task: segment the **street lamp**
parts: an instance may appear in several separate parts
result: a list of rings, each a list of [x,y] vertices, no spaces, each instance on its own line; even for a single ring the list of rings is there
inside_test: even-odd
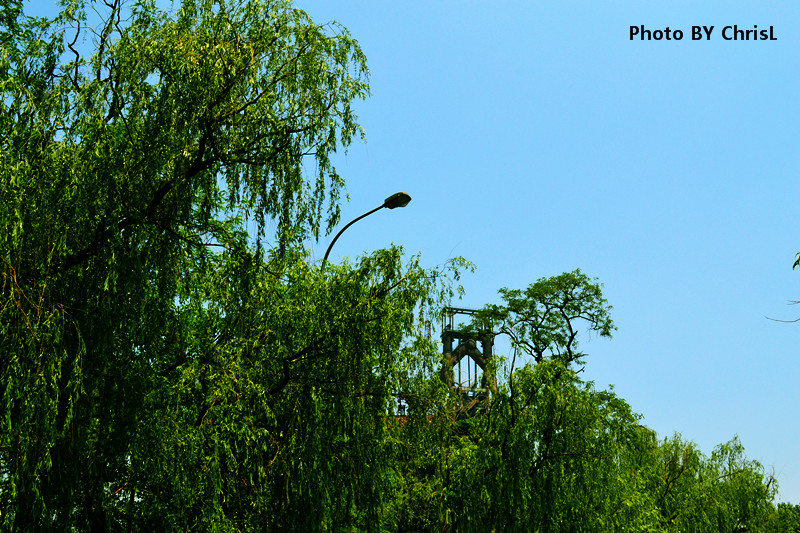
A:
[[[335,236],[327,249],[322,262],[321,271],[324,271],[329,254],[333,246],[341,234],[349,227],[356,222],[377,211],[383,208],[393,209],[399,207],[405,207],[411,200],[410,195],[404,192],[398,192],[385,199],[383,204],[371,210],[352,220],[339,231]]]

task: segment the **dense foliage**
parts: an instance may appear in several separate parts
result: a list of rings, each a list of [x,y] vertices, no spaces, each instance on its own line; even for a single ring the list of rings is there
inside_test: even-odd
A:
[[[425,327],[451,296],[463,260],[432,271],[393,247],[320,271],[301,244],[337,223],[341,182],[331,156],[361,133],[350,105],[368,94],[366,61],[355,40],[339,25],[320,26],[285,0],[185,0],[173,13],[159,9],[152,0],[63,1],[60,15],[52,21],[25,16],[21,0],[0,1],[0,313],[0,531],[799,531],[798,507],[772,504],[776,484],[734,439],[707,456],[678,436],[660,441],[620,397],[580,380],[577,365],[585,362],[576,342],[582,328],[608,338],[614,328],[599,285],[578,271],[540,280],[523,290],[501,290],[502,305],[486,306],[473,324],[511,337],[514,357],[486,368],[497,375],[499,388],[483,398],[476,416],[464,417],[454,393],[437,377],[442,354]],[[394,415],[399,400],[409,407],[407,417]]]
[[[777,490],[774,479],[756,462],[748,459],[738,438],[716,448],[709,458],[678,435],[660,441],[652,431],[639,424],[640,417],[612,391],[601,391],[578,378],[585,355],[577,350],[579,330],[584,329],[609,337],[614,328],[600,285],[578,271],[537,280],[524,290],[500,289],[503,305],[488,305],[473,316],[472,329],[487,328],[509,336],[515,356],[502,368],[501,388],[476,416],[460,417],[454,398],[442,403],[429,402],[413,410],[409,421],[399,426],[395,446],[397,479],[401,479],[386,526],[391,530],[510,531],[656,531],[663,532],[710,531],[771,531],[789,521],[776,514],[772,502]],[[517,353],[528,356],[529,362],[516,369]]]

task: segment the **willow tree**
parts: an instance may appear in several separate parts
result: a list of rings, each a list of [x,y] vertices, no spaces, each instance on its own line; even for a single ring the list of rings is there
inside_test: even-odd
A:
[[[776,490],[774,479],[758,462],[748,459],[738,438],[716,448],[709,458],[678,436],[660,441],[654,432],[641,424],[641,416],[611,390],[601,390],[579,378],[587,354],[579,350],[578,339],[583,330],[608,338],[615,329],[600,285],[577,270],[538,280],[522,290],[499,290],[503,303],[484,307],[473,315],[472,330],[509,334],[512,349],[528,360],[515,370],[515,358],[497,365],[499,388],[474,415],[465,417],[458,407],[458,399],[441,382],[427,391],[418,386],[409,402],[409,416],[394,427],[397,437],[386,450],[393,455],[394,489],[382,526],[391,531],[532,531],[563,532],[586,531],[660,532],[695,531],[763,531],[769,520],[775,528],[791,523],[787,510],[777,517],[772,505]]]
[[[0,253],[2,276],[0,313],[0,524],[15,530],[261,530],[294,527],[305,530],[375,521],[381,480],[373,471],[380,465],[379,419],[391,404],[393,358],[416,331],[416,321],[438,277],[413,263],[403,266],[395,249],[332,269],[324,280],[297,244],[332,227],[339,220],[338,202],[343,183],[332,163],[332,155],[362,133],[350,105],[368,94],[366,61],[355,40],[338,24],[321,26],[286,1],[185,0],[173,13],[159,9],[152,0],[61,1],[61,11],[52,21],[25,16],[20,0],[1,0],[0,5]]]

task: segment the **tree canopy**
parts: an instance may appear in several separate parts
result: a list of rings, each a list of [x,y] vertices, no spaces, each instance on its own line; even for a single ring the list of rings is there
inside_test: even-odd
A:
[[[16,530],[260,529],[286,523],[305,531],[308,525],[351,520],[353,502],[376,490],[380,478],[362,465],[378,468],[380,456],[362,441],[376,431],[392,391],[388,381],[417,318],[431,300],[438,272],[425,272],[413,261],[404,268],[395,248],[332,271],[324,283],[298,244],[337,222],[341,182],[330,156],[361,133],[350,105],[368,93],[366,61],[355,40],[339,25],[320,26],[287,2],[184,1],[174,14],[157,8],[153,1],[91,3],[67,0],[55,20],[26,17],[19,2],[2,2],[0,201],[2,282],[0,353],[3,393],[0,405],[0,522]],[[351,456],[317,453],[328,446],[360,450]],[[97,26],[88,22],[94,8],[101,14]]]
[[[153,0],[64,0],[52,21],[25,15],[22,0],[0,0],[0,228],[0,441],[0,530],[23,531],[797,531],[797,507],[772,505],[775,482],[735,439],[706,456],[680,436],[660,440],[621,397],[580,380],[575,366],[587,360],[577,343],[581,329],[609,338],[614,328],[600,285],[579,271],[539,279],[524,290],[500,289],[501,301],[477,312],[474,326],[510,335],[513,346],[531,357],[524,365],[487,364],[499,386],[470,417],[458,408],[460,399],[437,376],[443,357],[426,328],[455,293],[459,272],[471,267],[463,258],[430,270],[395,246],[320,269],[303,244],[337,225],[344,182],[334,167],[334,154],[363,134],[351,106],[369,93],[366,58],[345,27],[319,24],[286,0],[184,0],[172,11],[160,9]],[[409,407],[406,415],[396,414],[399,401]]]

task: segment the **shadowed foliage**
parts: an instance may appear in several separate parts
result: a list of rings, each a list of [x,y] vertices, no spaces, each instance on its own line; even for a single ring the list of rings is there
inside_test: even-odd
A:
[[[577,349],[581,329],[609,338],[614,328],[600,285],[578,271],[540,279],[523,290],[500,290],[501,304],[487,306],[475,315],[476,324],[512,338],[512,361],[495,356],[483,370],[499,383],[473,416],[459,416],[459,398],[437,376],[443,358],[426,327],[450,301],[460,272],[472,266],[461,258],[430,270],[395,246],[320,270],[303,244],[337,225],[342,184],[331,157],[362,134],[351,105],[368,94],[366,60],[356,41],[338,24],[320,26],[285,0],[185,0],[168,12],[151,0],[62,0],[60,13],[53,21],[25,16],[20,0],[0,0],[0,353],[0,528],[4,531],[399,531],[797,531],[797,507],[772,506],[776,485],[735,439],[706,456],[679,436],[660,441],[620,397],[578,379],[587,354]],[[394,416],[399,402],[407,406],[407,416]]]

